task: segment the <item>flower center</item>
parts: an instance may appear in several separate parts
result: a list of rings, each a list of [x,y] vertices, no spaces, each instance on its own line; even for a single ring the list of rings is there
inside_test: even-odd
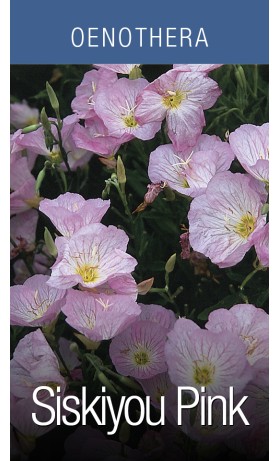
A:
[[[246,214],[242,216],[240,222],[239,221],[235,227],[235,232],[242,237],[242,238],[247,239],[253,231],[254,231],[255,227],[256,218],[249,212],[246,213]]]
[[[77,267],[76,272],[76,273],[80,275],[85,283],[94,282],[99,278],[98,269],[96,266],[91,266],[87,264],[85,264],[82,266]]]
[[[196,362],[193,368],[193,377],[195,382],[199,385],[206,386],[211,383],[212,383],[214,374],[215,372],[215,367],[210,364],[204,364],[200,365]]]
[[[123,120],[126,126],[126,127],[130,128],[134,128],[137,127],[138,124],[133,114],[129,114],[129,115],[123,117]]]
[[[167,108],[172,109],[176,109],[180,106],[181,102],[185,99],[186,95],[182,92],[178,90],[176,91],[166,91],[167,95],[163,97],[163,103]]]
[[[57,164],[61,164],[63,160],[60,150],[54,151],[53,149],[53,151],[49,153],[49,158],[51,162]]]
[[[150,362],[149,356],[147,352],[142,350],[137,352],[134,355],[134,359],[136,364],[141,366],[145,365]]]

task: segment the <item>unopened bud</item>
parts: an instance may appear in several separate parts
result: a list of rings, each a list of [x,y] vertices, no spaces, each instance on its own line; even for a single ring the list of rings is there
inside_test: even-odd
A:
[[[40,188],[45,177],[45,168],[43,168],[39,173],[36,180],[35,190],[37,195],[39,195]]]
[[[101,342],[93,341],[87,338],[83,335],[78,333],[74,333],[74,334],[81,342],[86,348],[88,350],[94,351],[97,350]]]
[[[79,348],[77,343],[75,342],[71,342],[70,346],[69,347],[70,351],[77,354],[79,353]]]
[[[121,375],[119,375],[119,381],[126,386],[132,389],[137,390],[142,390],[141,386],[139,385],[134,381],[128,377]]]
[[[47,228],[48,227],[45,227],[44,234],[44,240],[49,253],[54,257],[56,258],[58,253],[54,241],[50,232]]]
[[[22,134],[26,134],[37,130],[37,129],[41,127],[41,123],[37,124],[30,125],[22,129],[21,132]]]
[[[246,91],[247,86],[246,77],[242,66],[239,65],[236,70],[235,73],[237,81],[239,85],[242,90]]]
[[[106,185],[101,195],[102,199],[106,199],[110,192],[110,190],[111,186],[110,181],[106,181]]]
[[[125,168],[122,160],[120,156],[118,156],[117,161],[117,177],[119,184],[125,184],[126,182],[126,177]]]
[[[102,371],[98,372],[97,376],[100,382],[108,389],[112,392],[112,393],[117,394],[117,392],[110,380],[107,377]]]
[[[129,75],[129,79],[134,80],[132,79],[137,79],[142,77],[142,73],[141,69],[137,66],[136,66],[130,71]]]
[[[55,111],[55,112],[59,110],[59,102],[55,93],[51,85],[47,82],[46,83],[46,88],[50,102],[50,103],[52,107]]]
[[[269,212],[269,204],[267,203],[263,205],[261,209],[261,214],[263,215],[267,215]]]
[[[147,294],[153,285],[154,281],[154,277],[151,278],[146,280],[145,280],[141,282],[137,285],[138,290],[138,294],[143,295]]]
[[[51,130],[51,126],[47,115],[46,112],[45,107],[43,107],[40,114],[41,123],[42,123],[44,130]]]
[[[47,147],[51,152],[53,147],[54,142],[51,130],[51,125],[49,121],[44,106],[43,109],[41,111],[40,117],[42,125],[43,125],[45,141],[46,148]]]
[[[174,269],[175,264],[176,260],[176,253],[175,253],[171,256],[170,257],[166,263],[165,268],[165,272],[167,273],[171,273]]]

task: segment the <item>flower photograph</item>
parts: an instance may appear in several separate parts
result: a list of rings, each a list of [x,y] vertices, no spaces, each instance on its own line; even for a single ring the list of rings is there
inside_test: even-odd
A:
[[[249,461],[268,459],[269,311],[268,297],[269,237],[269,140],[268,99],[269,69],[267,65],[213,64],[120,64],[56,65],[11,65],[10,143],[10,248],[11,270],[10,304],[11,344],[10,389],[11,461],[41,461],[53,459],[64,461],[140,460],[147,461],[208,461],[212,460]]]

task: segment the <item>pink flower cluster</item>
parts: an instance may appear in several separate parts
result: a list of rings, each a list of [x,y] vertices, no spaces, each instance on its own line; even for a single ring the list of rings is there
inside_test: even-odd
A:
[[[212,311],[204,328],[188,318],[177,317],[172,310],[157,304],[142,304],[137,302],[137,294],[147,294],[153,283],[154,277],[137,284],[133,276],[137,261],[128,251],[129,237],[125,231],[113,225],[104,225],[101,221],[110,207],[110,201],[99,198],[86,199],[78,193],[66,192],[53,199],[41,197],[35,175],[37,162],[45,161],[45,167],[58,174],[61,180],[86,167],[93,154],[105,157],[104,163],[116,171],[106,183],[116,185],[121,199],[125,203],[125,182],[119,180],[119,163],[114,157],[120,147],[134,139],[145,141],[162,138],[165,144],[155,144],[148,160],[148,174],[150,181],[142,204],[134,211],[142,212],[167,191],[172,194],[176,193],[189,209],[186,218],[188,222],[180,239],[182,249],[181,258],[203,266],[199,273],[207,274],[207,262],[212,262],[222,269],[238,264],[253,246],[256,257],[256,269],[267,269],[269,262],[268,240],[269,228],[267,207],[269,179],[268,123],[258,126],[244,123],[223,140],[217,136],[202,133],[205,123],[205,111],[213,106],[221,94],[220,86],[207,74],[221,65],[200,65],[178,64],[151,83],[141,76],[140,64],[113,65],[98,64],[85,74],[71,105],[73,113],[62,120],[50,119],[50,130],[54,137],[61,136],[63,147],[56,141],[51,148],[46,141],[45,128],[39,120],[38,111],[29,107],[25,101],[11,105],[11,123],[16,131],[11,136],[11,253],[16,285],[11,287],[11,325],[36,329],[18,341],[11,363],[11,423],[19,432],[32,439],[52,429],[54,425],[41,428],[32,422],[31,414],[34,410],[32,391],[40,385],[47,385],[56,390],[59,386],[61,397],[67,392],[68,379],[81,379],[80,361],[71,342],[62,336],[58,340],[54,334],[56,322],[65,321],[86,346],[109,340],[109,357],[118,375],[129,377],[138,382],[155,407],[159,407],[161,395],[166,396],[166,413],[170,423],[177,427],[177,387],[186,385],[205,390],[206,395],[228,397],[229,386],[233,386],[237,396],[248,395],[249,401],[244,410],[253,422],[250,428],[244,430],[239,421],[233,427],[222,427],[222,408],[218,403],[213,410],[213,426],[206,431],[199,424],[200,406],[195,415],[185,413],[181,430],[194,440],[215,444],[216,440],[252,456],[255,437],[266,436],[267,416],[263,401],[268,393],[268,315],[260,308],[248,303]],[[52,231],[45,230],[51,244],[36,241],[38,220],[46,217],[52,222]],[[152,290],[173,304],[176,297],[169,292],[169,271],[165,269],[165,288]],[[41,399],[55,407],[54,399],[42,393]],[[48,418],[47,412],[40,408],[40,419]],[[34,124],[38,125],[34,131],[21,129]],[[118,377],[109,365],[110,375]]]

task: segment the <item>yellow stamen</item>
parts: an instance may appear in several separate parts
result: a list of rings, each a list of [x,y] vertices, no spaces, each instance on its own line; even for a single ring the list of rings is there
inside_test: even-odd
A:
[[[206,386],[212,383],[214,374],[215,372],[215,367],[208,363],[209,364],[198,365],[196,362],[195,365],[193,369],[193,373],[194,381],[199,385]]]
[[[49,158],[52,163],[58,164],[62,163],[63,159],[60,151],[52,151],[51,153],[50,151]]]
[[[178,91],[167,91],[167,95],[163,97],[163,103],[167,108],[172,109],[177,109],[180,105],[182,101],[186,98],[186,93],[180,92],[182,91],[176,90]]]
[[[85,283],[95,282],[99,277],[98,270],[99,269],[95,266],[90,266],[89,264],[85,264],[82,266],[77,267],[76,272],[76,273],[80,275]]]
[[[126,126],[126,127],[130,128],[134,128],[138,126],[138,124],[133,114],[129,114],[129,115],[123,117],[123,120]]]
[[[249,212],[248,212],[242,216],[240,221],[235,227],[235,232],[242,237],[242,238],[247,239],[254,230],[255,228],[256,218]]]
[[[147,352],[143,350],[139,351],[134,354],[134,359],[136,364],[139,365],[145,365],[150,362],[149,356]]]

